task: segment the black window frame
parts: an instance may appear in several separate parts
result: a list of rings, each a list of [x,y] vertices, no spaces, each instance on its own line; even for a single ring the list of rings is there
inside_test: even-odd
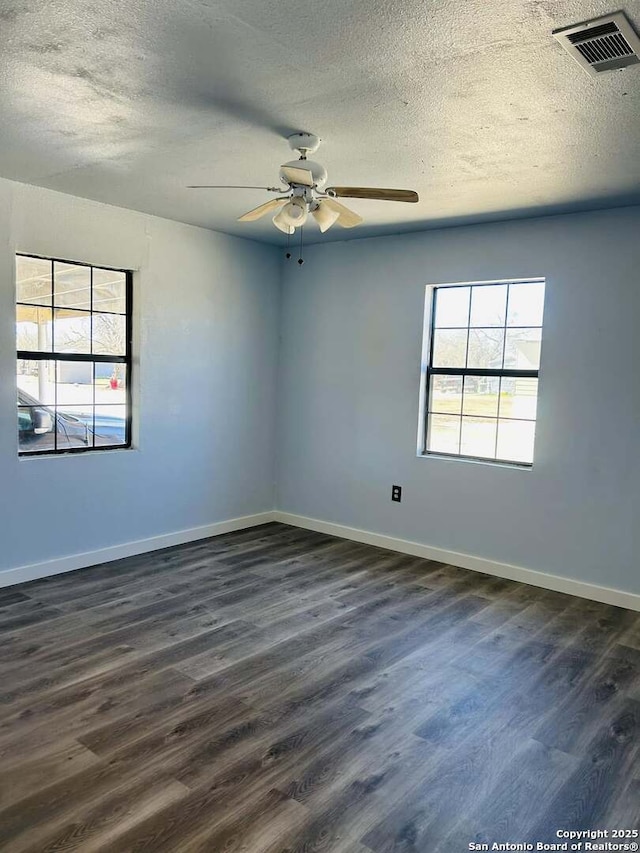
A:
[[[54,429],[54,447],[50,449],[31,451],[23,451],[18,448],[18,457],[25,458],[44,456],[56,456],[131,449],[132,443],[132,377],[133,369],[132,346],[133,324],[133,270],[116,267],[23,252],[15,252],[15,259],[22,257],[51,262],[52,316],[55,316],[55,263],[90,268],[90,283],[91,306],[89,312],[93,329],[93,314],[105,313],[93,309],[93,269],[117,272],[125,275],[125,298],[126,302],[125,323],[125,355],[120,355],[89,353],[47,352],[27,350],[17,350],[17,360],[60,362],[80,362],[94,365],[99,363],[124,364],[126,368],[126,402],[125,439],[124,443],[95,445],[83,447],[71,447],[57,449],[57,429]],[[17,289],[14,304],[15,312],[21,304],[32,308],[34,303],[23,303],[17,300]],[[95,426],[95,399],[93,409]],[[121,313],[113,316],[123,316]]]
[[[429,419],[432,414],[439,414],[430,411],[431,384],[433,376],[453,376],[462,378],[461,418],[463,417],[465,377],[514,378],[534,379],[539,380],[540,368],[528,370],[504,368],[497,369],[487,368],[469,368],[433,367],[433,355],[436,326],[437,294],[439,290],[458,288],[469,288],[469,310],[466,327],[450,327],[464,329],[468,332],[475,327],[471,326],[471,313],[474,288],[488,287],[502,285],[508,285],[505,313],[505,327],[496,326],[495,329],[522,328],[538,328],[543,332],[544,314],[540,326],[508,326],[509,294],[511,285],[533,284],[544,284],[546,300],[546,280],[543,276],[524,279],[516,279],[433,285],[428,288],[431,292],[427,305],[429,312],[427,358],[424,370],[424,396],[422,400],[419,456],[471,461],[494,465],[531,469],[535,463],[501,458],[497,456],[498,431],[496,429],[496,451],[493,457],[465,454],[461,452],[453,453],[428,449],[429,433]],[[467,337],[467,358],[470,339]],[[461,448],[462,434],[461,429],[459,448]],[[492,420],[500,421],[497,414]],[[537,413],[533,423],[537,426]],[[425,320],[425,333],[428,326]]]

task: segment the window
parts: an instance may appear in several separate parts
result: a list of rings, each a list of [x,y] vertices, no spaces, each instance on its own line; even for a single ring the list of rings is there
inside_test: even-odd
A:
[[[422,453],[494,461],[531,467],[533,460],[545,284],[543,280],[520,281],[441,286],[433,288],[429,315],[424,324],[429,333],[425,343],[424,400],[424,425],[420,449]]]
[[[20,254],[16,256],[17,370],[18,442],[20,455],[54,454],[129,447],[131,442],[131,322],[132,272]]]

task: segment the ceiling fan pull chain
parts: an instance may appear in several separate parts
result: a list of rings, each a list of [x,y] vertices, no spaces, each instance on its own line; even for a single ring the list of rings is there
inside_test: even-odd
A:
[[[286,250],[285,257],[288,261],[292,257],[290,249],[290,233],[287,233],[286,238]]]
[[[304,263],[303,254],[303,234],[304,226],[300,226],[300,233],[299,256],[298,263],[300,266]]]

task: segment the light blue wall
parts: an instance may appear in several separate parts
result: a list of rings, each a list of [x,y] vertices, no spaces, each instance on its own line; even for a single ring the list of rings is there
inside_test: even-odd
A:
[[[0,181],[0,558],[0,571],[174,532],[272,509],[274,488],[274,436],[280,275],[276,250],[255,243],[7,181]],[[18,458],[15,413],[15,362],[14,251],[20,251],[135,269],[134,302],[137,354],[134,377],[136,449],[53,458]]]
[[[637,524],[640,517],[640,272],[640,209],[636,208],[311,246],[304,266],[283,263],[274,248],[31,187],[0,180],[0,571],[187,529],[273,508],[470,554],[639,593]],[[18,459],[15,417],[15,356],[13,254],[17,250],[136,269],[136,450],[60,458]],[[415,456],[424,290],[426,284],[545,275],[547,284],[536,461],[532,471]],[[390,503],[391,483],[404,486],[402,505]]]
[[[637,527],[640,519],[640,208],[626,209],[313,246],[306,251],[305,265],[284,265],[278,444],[278,507],[285,511],[637,593],[640,589]],[[426,284],[546,276],[547,284],[535,466],[531,471],[478,463],[415,457],[424,295]],[[403,485],[403,503],[390,503],[391,484]]]

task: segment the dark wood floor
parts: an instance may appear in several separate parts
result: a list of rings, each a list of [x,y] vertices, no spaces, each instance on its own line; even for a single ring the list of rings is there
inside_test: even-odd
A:
[[[556,829],[638,828],[640,824],[640,614],[276,524],[0,590],[0,847],[8,851],[207,851],[375,853],[459,853],[473,841],[553,841]]]

